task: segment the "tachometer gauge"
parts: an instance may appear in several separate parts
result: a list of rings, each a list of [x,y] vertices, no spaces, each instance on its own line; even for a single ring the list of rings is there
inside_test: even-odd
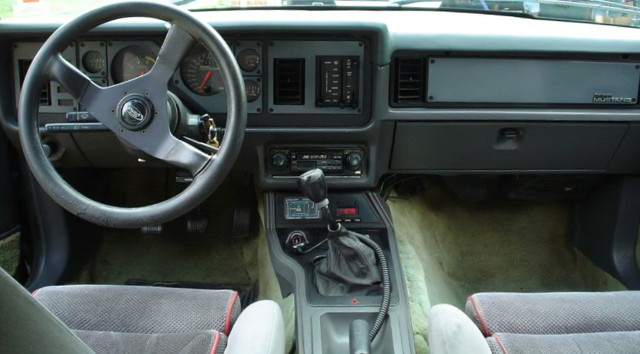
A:
[[[260,55],[253,49],[245,49],[237,54],[237,58],[239,65],[241,69],[247,72],[253,72],[259,66],[260,62]]]
[[[132,79],[143,75],[149,72],[155,63],[155,59],[156,55],[145,48],[136,45],[132,45],[121,50],[114,58],[112,65],[112,77],[114,82],[118,83]]]
[[[91,74],[95,74],[102,71],[104,68],[105,63],[105,59],[103,55],[97,51],[93,50],[90,50],[83,55],[82,60],[82,64],[84,69]]]
[[[185,58],[180,67],[182,79],[187,87],[193,92],[199,95],[206,96],[217,94],[224,89],[224,83],[217,64],[212,55],[202,45],[198,44],[193,48]]]
[[[248,102],[252,102],[258,99],[261,93],[261,87],[256,81],[252,80],[244,80],[246,94],[247,100]]]

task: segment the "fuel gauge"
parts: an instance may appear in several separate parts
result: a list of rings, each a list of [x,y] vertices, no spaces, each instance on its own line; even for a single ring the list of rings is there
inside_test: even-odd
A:
[[[254,80],[245,79],[244,81],[246,94],[248,102],[252,102],[256,101],[259,97],[261,93],[261,87],[259,83],[258,83]]]

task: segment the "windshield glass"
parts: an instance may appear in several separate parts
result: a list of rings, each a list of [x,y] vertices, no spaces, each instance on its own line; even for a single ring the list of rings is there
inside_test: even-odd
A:
[[[361,8],[382,7],[400,9],[450,10],[514,14],[531,17],[587,22],[624,26],[640,27],[640,0],[163,0],[193,11],[238,8],[297,8],[301,7],[312,8],[325,7],[348,8]],[[38,20],[43,17],[72,16],[94,7],[114,2],[113,0],[0,0],[0,19],[16,18],[26,20],[31,19]]]

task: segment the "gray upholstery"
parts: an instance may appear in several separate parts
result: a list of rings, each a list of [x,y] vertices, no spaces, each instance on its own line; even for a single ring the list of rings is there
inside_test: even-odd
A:
[[[63,286],[45,287],[34,292],[34,297],[72,330],[82,330],[133,333],[180,333],[215,330],[228,335],[232,325],[240,313],[240,303],[236,292],[229,290],[207,290],[134,286],[96,285]]]
[[[599,293],[540,293],[536,294],[512,293],[483,293],[472,295],[467,299],[466,308],[467,315],[475,322],[476,332],[448,330],[462,321],[453,314],[429,320],[429,341],[433,354],[450,353],[460,353],[460,343],[466,343],[477,340],[478,332],[484,334],[487,347],[493,353],[640,353],[640,291],[622,291]],[[446,347],[440,343],[454,343]],[[432,310],[432,316],[436,309],[439,305]],[[467,352],[478,352],[473,349]]]
[[[240,303],[234,291],[181,289],[123,286],[65,286],[44,288],[30,294],[8,274],[0,268],[0,325],[1,351],[15,353],[144,353],[251,353],[284,354],[284,323],[279,305],[271,301],[259,301],[249,306],[234,325],[240,311]],[[229,339],[225,333],[230,333],[232,326],[234,330]]]
[[[470,296],[467,301],[466,311],[486,337],[499,333],[544,334],[559,334],[580,333],[640,331],[640,291],[622,291],[616,292],[584,293],[580,292],[548,293],[527,294],[523,293],[481,293]]]
[[[227,343],[227,336],[240,313],[240,303],[236,291],[226,290],[207,290],[133,286],[93,285],[48,286],[33,293],[34,298],[48,309],[64,323],[85,343],[93,350],[98,353],[223,353]]]
[[[91,349],[86,345],[59,320],[45,308],[35,301],[25,289],[0,267],[0,337],[2,341],[0,347],[2,352],[13,353],[90,353]]]
[[[490,347],[482,334],[470,319],[460,310],[453,306],[445,304],[434,305],[430,311],[428,318],[429,322],[428,329],[429,346],[432,353],[467,354],[465,353],[486,354],[491,352]]]
[[[93,331],[72,331],[96,353],[180,353],[210,353],[223,354],[227,341],[227,337],[219,331],[208,331],[191,332],[183,333],[151,334]]]
[[[615,353],[619,354],[628,353],[638,353],[640,350],[640,331],[632,332],[616,332],[586,333],[559,335],[534,335],[503,333],[496,334],[491,338],[487,338],[487,341],[495,341],[495,345],[490,345],[493,353],[507,353],[511,354],[526,353]]]

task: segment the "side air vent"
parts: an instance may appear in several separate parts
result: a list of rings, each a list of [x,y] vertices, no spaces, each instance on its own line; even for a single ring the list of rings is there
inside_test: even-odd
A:
[[[304,81],[305,63],[304,59],[298,58],[293,59],[274,59],[274,104],[279,105],[304,105]]]
[[[39,100],[41,106],[51,106],[51,99],[50,84],[48,83],[43,86]],[[32,61],[32,60],[19,59],[18,62],[19,75],[20,83],[20,87],[22,87],[22,84],[26,76],[26,74]]]
[[[395,58],[395,79],[394,102],[401,106],[410,106],[422,103],[424,101],[425,71],[425,64],[423,58]]]

